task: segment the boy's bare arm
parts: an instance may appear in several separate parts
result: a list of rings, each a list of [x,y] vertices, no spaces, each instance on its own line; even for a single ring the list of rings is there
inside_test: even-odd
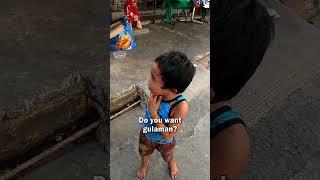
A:
[[[250,151],[249,142],[249,138],[247,132],[245,128],[242,124],[236,124],[229,127],[222,131],[213,139],[211,139],[210,145],[211,157],[210,155],[211,161],[211,176],[215,179],[219,180],[221,176],[225,176],[229,180],[238,180],[242,172],[246,166],[247,162],[249,158],[249,149]]]
[[[171,123],[169,127],[177,127],[176,132],[161,132],[162,136],[166,139],[171,139],[182,127],[182,123],[186,116],[188,112],[189,108],[188,103],[185,101],[184,101],[180,103],[173,109],[171,114],[170,117],[171,118],[176,119],[174,118],[179,118],[181,119],[181,123]],[[165,124],[161,123],[156,123],[156,126],[159,128],[166,128],[167,126]],[[155,118],[160,118],[158,114],[155,114],[152,118],[157,119]]]

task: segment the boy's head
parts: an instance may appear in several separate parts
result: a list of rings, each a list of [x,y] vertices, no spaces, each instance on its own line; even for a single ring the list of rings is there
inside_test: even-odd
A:
[[[211,103],[215,103],[232,99],[242,88],[254,73],[262,60],[266,50],[273,38],[274,32],[274,25],[272,17],[269,16],[265,8],[256,0],[217,0],[219,1],[214,1],[213,8],[217,8],[212,11],[213,23],[212,30],[213,38],[211,46],[213,49],[213,54],[211,72],[211,91],[215,96],[211,95]]]
[[[170,51],[172,52],[165,53],[159,56],[155,59],[155,63],[152,64],[150,77],[148,81],[148,85],[150,90],[152,94],[160,95],[177,94],[184,92],[191,82],[195,74],[195,68],[193,64],[186,55],[180,52],[174,51]]]

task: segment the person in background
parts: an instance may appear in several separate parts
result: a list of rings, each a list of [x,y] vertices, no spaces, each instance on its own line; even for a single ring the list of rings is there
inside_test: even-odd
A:
[[[137,27],[138,29],[142,29],[142,27],[140,19],[140,12],[139,14],[137,3],[139,2],[136,0],[126,0],[126,1],[124,5],[124,9],[125,15],[126,17],[127,15],[128,21],[132,28],[132,23],[135,21],[137,23]]]

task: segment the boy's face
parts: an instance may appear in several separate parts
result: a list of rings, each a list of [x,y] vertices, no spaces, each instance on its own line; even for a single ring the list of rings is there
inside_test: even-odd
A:
[[[161,87],[164,87],[164,83],[162,79],[161,73],[157,63],[153,63],[151,67],[151,73],[148,82],[148,86],[151,93],[157,95],[162,95],[160,96],[171,94],[169,93],[173,93],[168,89],[164,89]]]

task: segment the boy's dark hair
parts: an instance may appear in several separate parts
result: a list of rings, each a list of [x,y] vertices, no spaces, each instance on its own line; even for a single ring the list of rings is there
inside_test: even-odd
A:
[[[256,69],[262,60],[265,53],[274,36],[274,27],[273,18],[268,15],[266,8],[261,5],[257,0],[215,0],[213,4],[212,17],[213,21],[211,31],[212,29],[212,36],[211,45],[212,49],[211,82],[211,87],[214,92],[214,98],[212,99],[212,103],[214,103],[229,100],[236,96],[250,78],[255,73]]]
[[[177,89],[177,93],[181,93],[184,92],[191,82],[195,74],[195,68],[193,64],[188,58],[186,55],[180,52],[175,51],[171,51],[163,54],[159,56],[155,59],[156,64],[157,63],[161,73],[162,79],[164,82],[164,87],[161,88],[165,88],[171,89]]]

